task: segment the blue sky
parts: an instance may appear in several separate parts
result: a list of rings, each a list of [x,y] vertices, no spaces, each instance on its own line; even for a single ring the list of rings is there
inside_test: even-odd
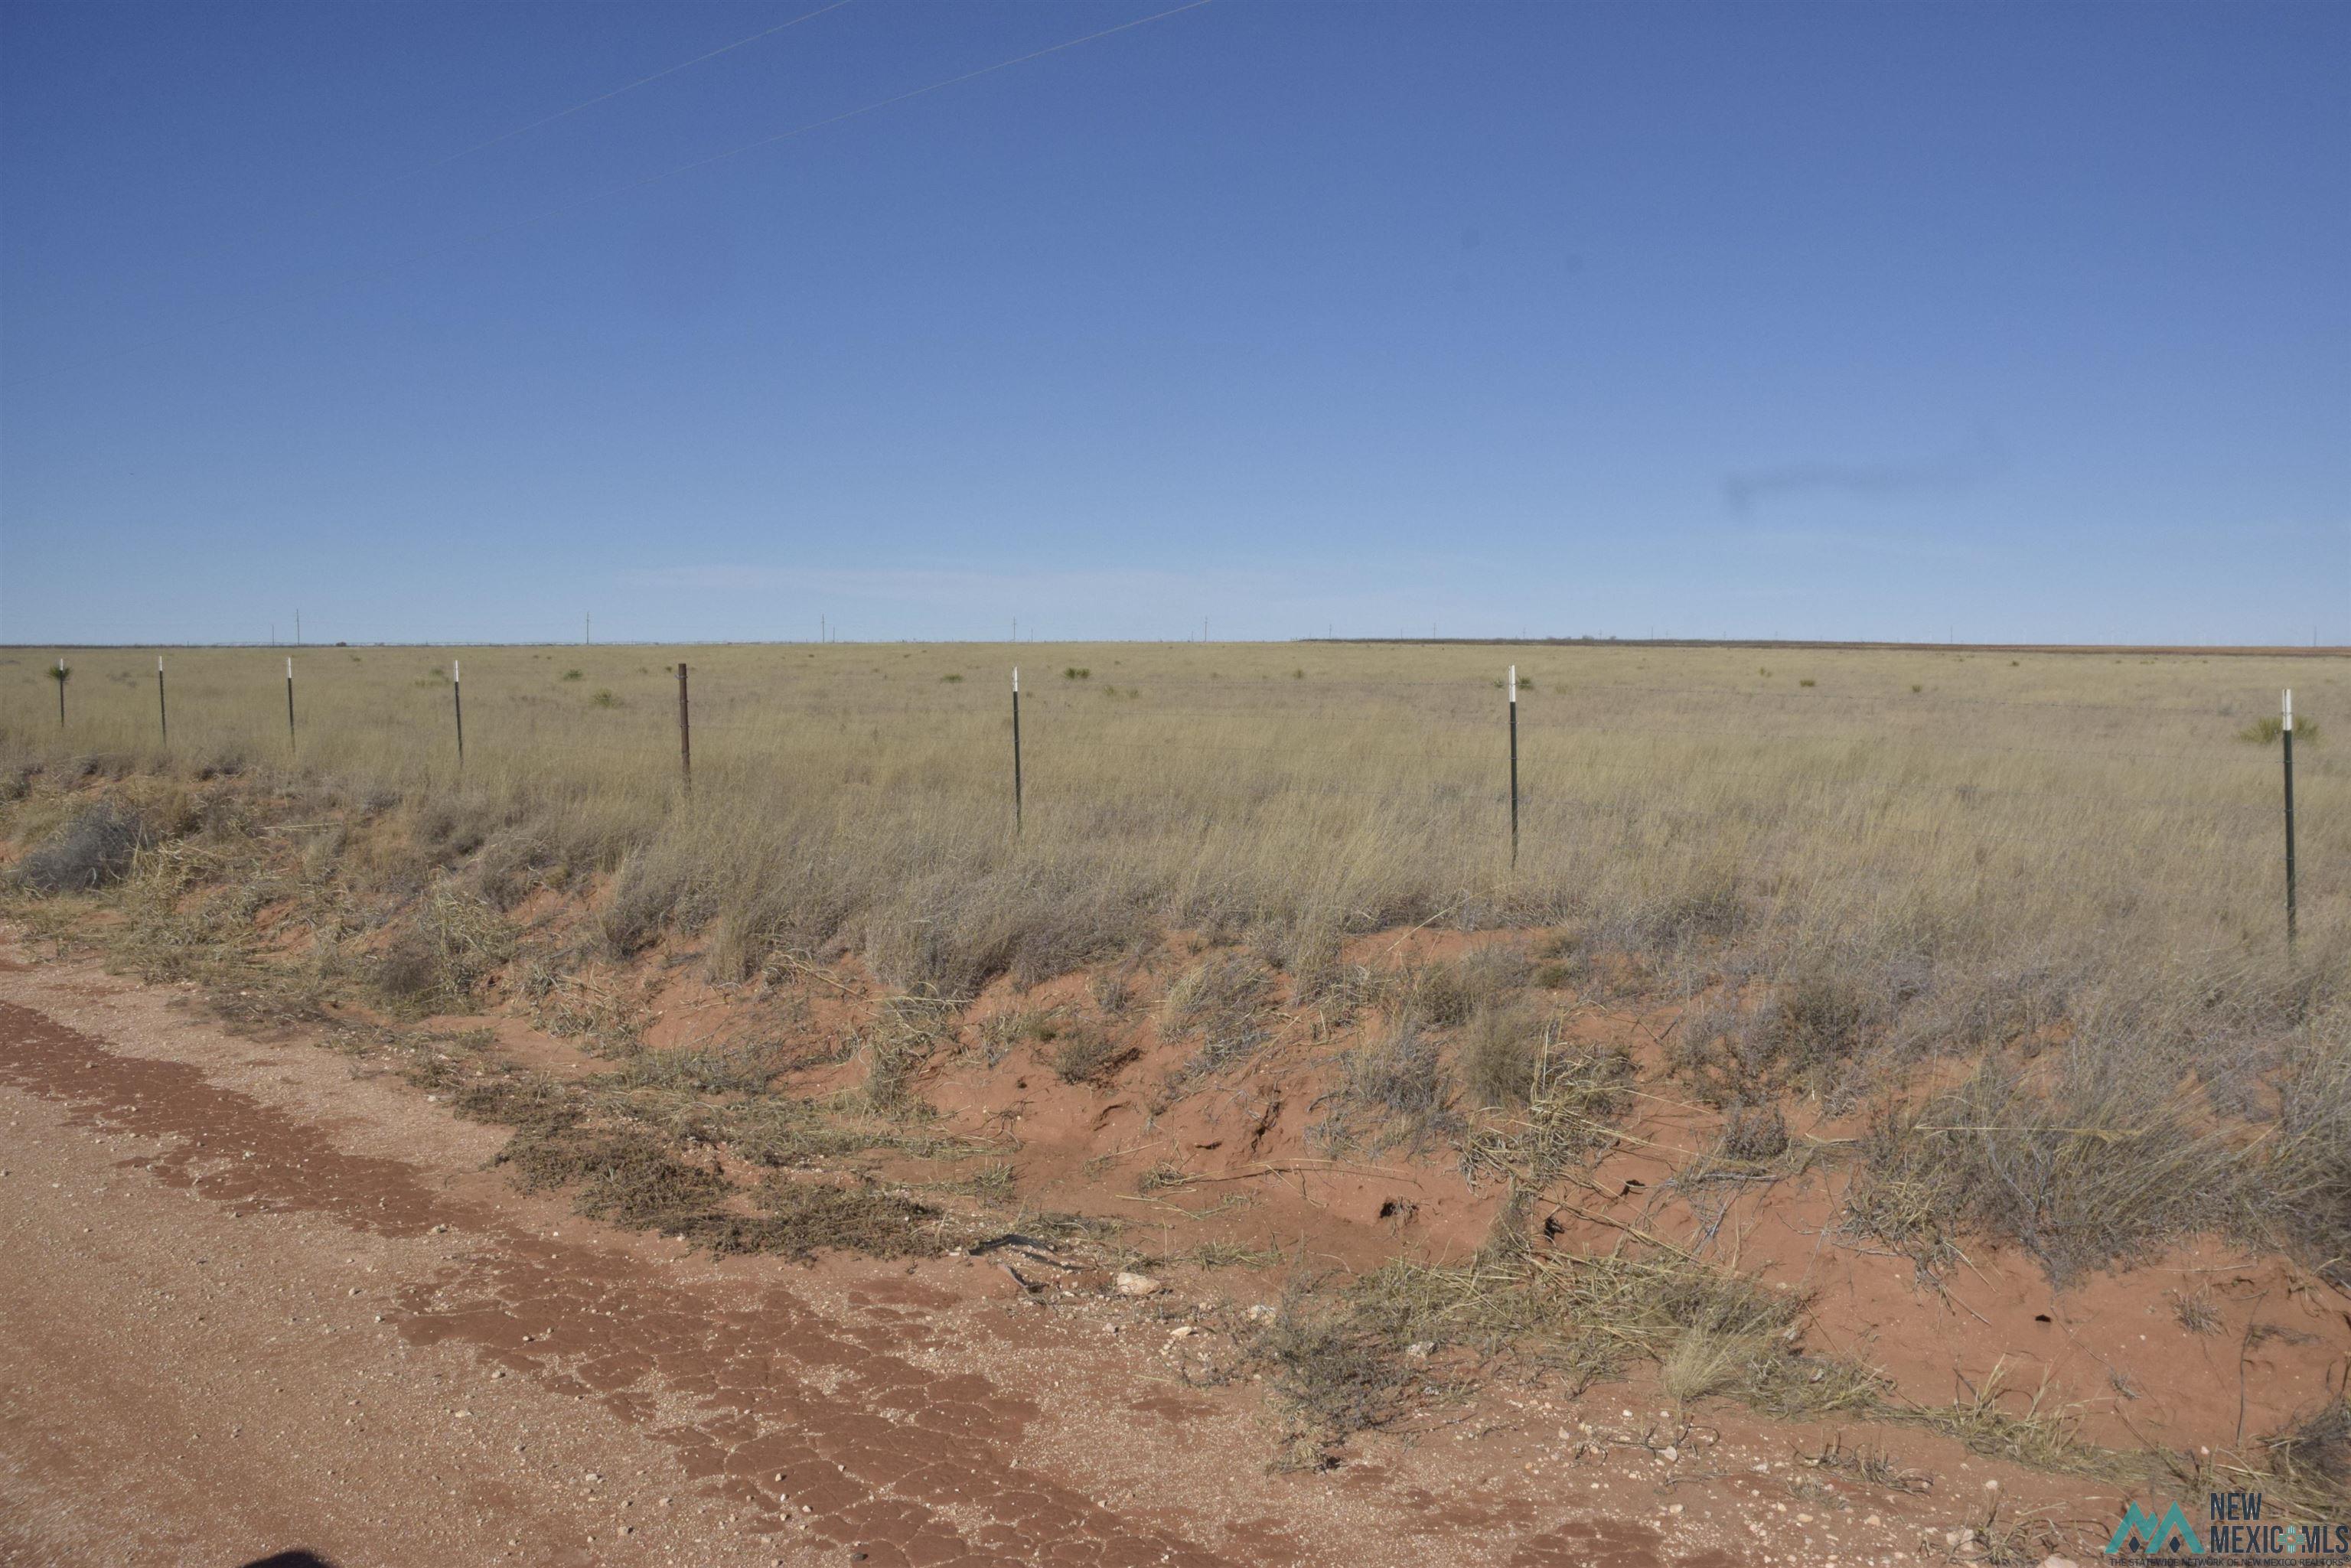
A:
[[[43,5],[0,7],[0,641],[257,641],[300,612],[311,640],[559,640],[591,609],[601,638],[922,637],[1107,637],[1449,634],[1580,634],[2351,643],[2351,5],[1357,4],[1221,0],[710,162],[715,155],[1163,9],[1167,3],[856,0],[545,124],[504,134],[822,5]]]

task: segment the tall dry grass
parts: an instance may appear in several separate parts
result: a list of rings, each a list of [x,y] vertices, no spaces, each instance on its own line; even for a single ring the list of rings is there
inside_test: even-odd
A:
[[[57,726],[47,650],[0,653],[0,742],[27,764],[256,773],[413,814],[423,839],[507,854],[526,874],[611,873],[611,937],[627,947],[678,925],[707,936],[718,967],[741,971],[771,948],[859,947],[895,982],[960,994],[1007,970],[1034,979],[1173,925],[1231,937],[1251,931],[1569,924],[1597,943],[1657,957],[1728,947],[1765,975],[1826,964],[1876,977],[1928,1030],[1993,1029],[2035,989],[2148,982],[2160,972],[2278,969],[2283,897],[2277,749],[2238,737],[2289,683],[2306,714],[2351,708],[2351,662],[2325,659],[1775,651],[1298,645],[303,648],[298,652],[297,737],[286,736],[282,651],[169,652],[171,747],[159,742],[152,652],[69,651],[67,724]],[[2324,745],[2298,756],[2304,947],[2339,954],[2351,905],[2351,768]],[[1521,853],[1509,862],[1501,671],[1521,670]],[[1024,664],[1025,831],[1012,834],[1008,670]],[[674,663],[693,666],[695,792],[679,787]],[[463,661],[467,752],[458,771],[447,671]]]

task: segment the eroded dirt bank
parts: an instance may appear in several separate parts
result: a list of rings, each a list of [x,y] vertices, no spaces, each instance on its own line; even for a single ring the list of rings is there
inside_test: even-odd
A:
[[[768,1257],[714,1260],[672,1240],[592,1224],[483,1168],[504,1138],[296,1036],[256,1043],[203,1022],[182,994],[0,948],[0,1113],[5,1120],[0,1258],[0,1552],[10,1563],[242,1562],[300,1544],[342,1563],[1568,1563],[1625,1568],[1928,1562],[1974,1550],[1962,1531],[1994,1510],[2079,1537],[2102,1530],[2121,1493],[1974,1458],[1948,1440],[1788,1424],[1684,1425],[1636,1385],[1614,1385],[1577,1402],[1499,1385],[1374,1441],[1335,1471],[1273,1472],[1265,1400],[1247,1383],[1198,1386],[1185,1371],[1223,1320],[1178,1288],[1144,1301],[1020,1293],[992,1256],[795,1267]]]

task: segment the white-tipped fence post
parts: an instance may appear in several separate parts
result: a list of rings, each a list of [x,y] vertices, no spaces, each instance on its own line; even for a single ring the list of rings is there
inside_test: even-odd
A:
[[[680,741],[682,791],[687,795],[691,794],[690,708],[687,664],[682,659],[676,666],[678,688],[678,719]]]
[[[286,661],[286,682],[289,742],[289,753],[297,751],[294,677],[294,661],[289,655]]]
[[[66,699],[66,688],[68,672],[65,659],[60,655],[56,668],[55,678],[57,688],[59,723],[61,733],[66,727],[67,720]]]
[[[163,658],[159,655],[156,664],[159,712],[159,726],[161,743],[168,747],[168,714]]]
[[[2291,688],[2283,691],[2281,736],[2283,772],[2284,854],[2287,940],[2290,953],[2295,942],[2297,917],[2293,746],[2294,741]]]
[[[457,767],[462,770],[465,754],[462,707],[462,662],[453,658],[452,670],[453,703],[455,734]]]
[[[1021,833],[1023,827],[1023,790],[1019,711],[1019,693],[1018,666],[1013,666],[1011,675],[1011,706],[1013,786],[1016,819],[1016,837]]]
[[[1514,869],[1519,854],[1520,826],[1519,817],[1518,678],[1514,664],[1509,669],[1508,685],[1510,820],[1510,863]]]

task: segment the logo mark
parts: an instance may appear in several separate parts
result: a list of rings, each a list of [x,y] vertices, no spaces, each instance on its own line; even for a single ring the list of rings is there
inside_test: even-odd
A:
[[[2134,1503],[2127,1504],[2122,1521],[2104,1550],[2110,1556],[2130,1550],[2135,1538],[2141,1554],[2168,1550],[2177,1545],[2191,1554],[2202,1554],[2206,1547],[2175,1501],[2159,1519]]]

